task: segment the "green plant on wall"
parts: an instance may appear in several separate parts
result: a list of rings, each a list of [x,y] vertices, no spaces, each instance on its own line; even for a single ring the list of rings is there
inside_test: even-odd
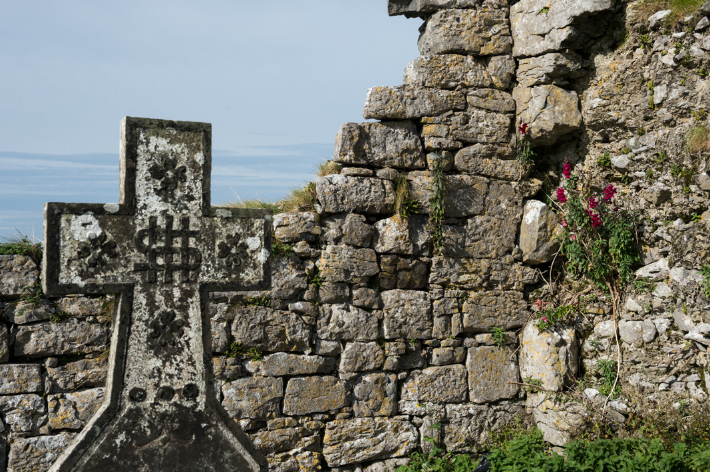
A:
[[[402,171],[398,177],[395,195],[395,200],[393,213],[400,216],[402,218],[407,218],[419,209],[419,203],[416,199],[411,197],[409,193],[409,186],[406,172]]]
[[[429,226],[435,255],[441,255],[443,251],[443,232],[445,209],[445,198],[443,144],[438,142],[439,152],[437,158],[433,159],[432,172],[432,193],[430,199],[430,219]]]

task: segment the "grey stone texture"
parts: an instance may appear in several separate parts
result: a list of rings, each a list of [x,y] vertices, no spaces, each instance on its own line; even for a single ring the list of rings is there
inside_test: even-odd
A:
[[[5,296],[19,296],[25,294],[23,287],[31,286],[37,283],[39,276],[39,272],[35,263],[29,257],[16,255],[0,255],[0,295]]]
[[[13,441],[10,450],[8,458],[8,472],[38,472],[48,470],[55,461],[64,451],[69,445],[72,439],[67,433],[50,436],[43,436],[23,438],[18,438]]]
[[[523,326],[528,316],[527,305],[521,293],[516,291],[492,291],[488,292],[470,292],[462,307],[463,319],[463,328],[465,332],[489,332],[495,327],[507,330],[518,328]]]
[[[285,415],[305,415],[313,413],[323,413],[340,409],[349,405],[350,397],[345,382],[334,377],[324,376],[326,377],[302,377],[292,378],[288,382],[285,394],[283,410]]]
[[[390,167],[404,169],[423,169],[426,164],[422,147],[415,124],[411,121],[396,121],[392,122],[372,123],[344,123],[337,134],[334,161],[346,165],[367,165],[377,167]]]
[[[244,367],[246,371],[254,375],[273,377],[288,375],[327,374],[333,370],[334,366],[334,359],[326,357],[307,355],[299,355],[281,352],[268,355],[259,361],[252,361],[246,362]]]
[[[417,429],[407,421],[376,417],[374,418],[357,418],[345,420],[335,420],[327,424],[323,442],[323,454],[329,467],[337,467],[362,462],[406,456],[417,447],[419,438]]]
[[[427,117],[422,119],[423,126],[421,134],[425,141],[430,140],[435,143],[443,142],[448,150],[461,148],[464,143],[484,143],[488,144],[505,143],[510,142],[509,129],[512,119],[509,114],[471,107],[469,111],[446,113],[440,116]],[[432,146],[426,146],[427,150],[437,150],[438,144]],[[488,108],[494,108],[496,104],[489,101]],[[446,143],[459,143],[457,144],[446,145]]]
[[[31,433],[35,435],[39,433],[40,427],[44,426],[47,420],[47,407],[43,398],[36,394],[19,394],[21,395],[4,396],[0,396],[0,417],[5,425],[11,432],[22,433]]]
[[[515,71],[515,65],[511,56],[496,56],[487,60],[483,58],[477,58],[465,55],[452,54],[423,55],[415,59],[405,68],[404,77],[404,83],[407,85],[428,87],[444,89],[453,89],[461,85],[468,87],[483,88],[488,88],[492,87],[504,90],[508,88]]]
[[[388,0],[388,12],[390,16],[400,15],[413,16],[424,16],[442,9],[457,8],[471,8],[479,6],[482,3],[481,0]]]
[[[247,418],[262,420],[275,418],[281,415],[281,400],[284,396],[283,379],[267,377],[247,377],[249,378],[238,379],[226,384],[222,388],[223,399],[222,405],[232,418],[238,419]]]
[[[383,327],[385,338],[390,339],[402,338],[407,339],[426,339],[431,337],[432,324],[431,317],[431,302],[428,292],[396,289],[382,292],[381,296],[383,303],[384,318]]]
[[[484,9],[479,10],[463,9],[442,10],[435,13],[426,21],[424,30],[419,39],[418,43],[420,54],[425,55],[455,53],[478,56],[502,55],[510,52],[513,44],[510,31],[510,26],[506,9]]]
[[[457,452],[472,452],[474,445],[483,443],[489,436],[491,431],[497,430],[507,425],[514,425],[516,421],[524,412],[524,408],[522,404],[501,402],[495,405],[480,405],[467,403],[446,405],[446,416],[449,422],[442,425],[445,446],[448,451]]]
[[[328,217],[321,221],[324,228],[323,240],[328,244],[336,245],[341,243],[357,247],[369,247],[374,233],[374,227],[367,223],[365,216],[352,213],[347,214],[339,214]]]
[[[578,371],[579,353],[577,336],[574,328],[564,327],[551,329],[541,332],[532,321],[526,325],[523,331],[521,339],[520,374],[522,378],[530,378],[540,380],[544,389],[555,391],[562,391],[563,387],[575,379]]]
[[[520,229],[519,246],[523,253],[523,263],[534,265],[551,261],[558,250],[560,245],[559,238],[562,228],[558,221],[557,215],[543,202],[536,200],[528,200],[525,205],[522,223]]]
[[[106,357],[92,359],[85,359],[69,363],[63,366],[55,367],[47,367],[47,376],[49,381],[50,387],[49,393],[71,392],[80,388],[93,387],[101,387],[105,385],[108,366],[108,361]]]
[[[470,401],[481,404],[514,398],[518,393],[519,387],[509,382],[519,382],[517,355],[514,349],[508,347],[483,346],[469,349],[466,363]]]
[[[404,120],[429,116],[436,116],[448,111],[463,110],[466,106],[465,96],[458,92],[442,90],[406,85],[392,87],[374,87],[368,90],[363,117],[367,119],[392,120]]]
[[[424,402],[445,403],[458,403],[466,401],[468,397],[467,371],[463,365],[430,367],[419,371],[412,371],[408,377],[404,380],[401,386],[400,400]]]
[[[53,314],[57,311],[48,300],[43,300],[37,304],[31,302],[21,301],[9,303],[3,308],[0,308],[0,318],[8,322],[16,324],[27,324],[40,321],[48,321]]]
[[[48,408],[48,425],[51,430],[81,430],[94,415],[98,411],[104,400],[104,388],[96,388],[87,390],[70,393],[55,394],[47,396]]]
[[[358,249],[353,247],[341,244],[342,245],[328,245],[323,251],[317,264],[320,269],[320,275],[326,282],[367,283],[368,279],[379,272],[379,268],[375,251],[367,248]]]
[[[317,223],[316,215],[311,212],[299,212],[294,211],[275,215],[273,219],[274,235],[275,238],[285,243],[292,243],[300,241],[304,241],[311,242],[316,241],[321,232],[321,228]]]
[[[256,307],[246,306],[236,310],[234,321],[231,327],[233,339],[248,348],[255,348],[267,351],[303,352],[308,348],[313,329],[306,324],[300,316],[290,312],[274,310],[266,307]]]
[[[316,191],[318,200],[325,211],[330,213],[353,212],[368,214],[386,214],[390,212],[394,204],[394,186],[391,181],[368,177],[351,177],[338,174],[334,174],[319,178],[316,182]]]
[[[105,325],[93,322],[83,321],[74,318],[70,318],[60,323],[49,322],[20,326],[15,336],[14,351],[14,356],[31,357],[40,357],[91,353],[104,351],[108,344],[108,329]]]
[[[382,367],[385,359],[384,349],[375,342],[366,343],[356,342],[348,342],[341,355],[340,368],[340,372],[362,372],[376,370]]]
[[[378,321],[377,317],[367,311],[352,305],[346,304],[338,304],[334,305],[325,305],[321,307],[317,330],[319,339],[331,341],[351,340],[362,341],[373,341],[377,339],[378,335]]]
[[[519,61],[516,78],[519,84],[524,87],[532,87],[538,85],[552,84],[563,85],[567,84],[567,79],[573,79],[581,77],[586,74],[585,68],[587,65],[586,61],[580,56],[574,53],[556,52],[552,52],[540,56],[521,59]]]
[[[4,395],[26,393],[42,392],[44,388],[41,366],[38,364],[12,364],[10,365],[0,365],[0,394]]]
[[[537,145],[552,145],[562,136],[578,129],[582,126],[582,115],[579,109],[579,98],[574,91],[563,89],[554,85],[539,85],[541,86],[529,87],[517,86],[513,91],[513,96],[517,104],[517,120],[530,126],[525,136]]]
[[[397,411],[397,376],[393,374],[377,373],[363,375],[357,378],[353,386],[353,409],[356,417],[368,417],[393,416]]]

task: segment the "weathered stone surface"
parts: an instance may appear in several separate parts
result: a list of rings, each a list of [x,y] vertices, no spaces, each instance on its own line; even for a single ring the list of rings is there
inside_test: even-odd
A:
[[[88,359],[82,360],[64,365],[59,367],[47,367],[47,375],[50,382],[50,389],[48,393],[70,392],[85,387],[101,387],[105,385],[108,366],[108,358],[104,358]]]
[[[336,420],[328,423],[323,441],[324,446],[323,454],[329,467],[335,467],[374,460],[406,456],[418,446],[418,433],[416,429],[410,422],[376,417],[374,418],[358,418],[346,420]]]
[[[400,257],[393,255],[383,255],[380,259],[381,271],[377,279],[380,290],[401,289],[425,289],[427,285],[428,275],[428,261],[417,259],[412,259]]]
[[[73,316],[78,317],[96,316],[101,314],[106,310],[105,305],[111,300],[110,296],[97,298],[93,297],[77,296],[70,296],[59,299],[56,303],[57,309]],[[110,315],[113,313],[105,313]]]
[[[462,307],[463,319],[463,327],[466,332],[489,332],[495,327],[507,330],[518,328],[523,326],[528,316],[527,305],[522,293],[515,291],[493,291],[489,292],[470,292]]]
[[[391,16],[399,15],[414,16],[425,16],[438,10],[452,8],[472,8],[477,7],[481,4],[481,0],[388,0],[388,14]]]
[[[374,250],[365,248],[361,249],[357,249],[346,245],[328,245],[322,253],[320,258],[317,263],[322,277],[325,281],[330,282],[366,283],[369,277],[376,275],[379,271],[376,254]]]
[[[510,28],[507,16],[507,9],[486,9],[474,10],[452,9],[435,12],[425,23],[425,28],[419,39],[418,44],[421,55],[428,55],[450,53],[485,56],[506,54],[510,52],[512,47],[512,39],[510,35]]]
[[[563,85],[567,83],[566,79],[571,79],[578,78],[586,74],[585,66],[586,62],[582,57],[573,53],[555,52],[536,57],[520,59],[517,74],[518,83],[524,87],[532,87],[537,85],[554,84]]]
[[[67,434],[59,434],[52,436],[44,436],[24,438],[18,438],[13,441],[11,445],[8,460],[8,472],[43,472],[47,471],[68,446],[71,439]]]
[[[319,178],[316,182],[316,191],[318,200],[325,211],[330,213],[351,212],[371,214],[386,214],[391,211],[394,204],[395,187],[391,181],[368,177],[352,177],[339,174],[334,174]]]
[[[670,272],[670,269],[668,261],[665,257],[655,262],[647,265],[639,269],[635,273],[636,277],[641,278],[648,278],[652,280],[662,280],[669,276]]]
[[[5,425],[13,432],[31,432],[35,434],[39,432],[39,428],[45,424],[47,419],[47,410],[43,398],[35,394],[23,394],[11,396],[0,396],[0,417]]]
[[[409,233],[409,222],[407,218],[402,218],[398,215],[385,219],[379,221],[374,225],[375,231],[373,242],[373,248],[378,253],[388,253],[412,255],[414,251],[413,245]]]
[[[420,291],[398,290],[390,290],[381,293],[383,304],[383,310],[385,314],[383,327],[385,338],[390,339],[402,338],[407,339],[426,339],[431,337],[432,328],[431,311],[431,304],[429,293]]]
[[[353,290],[353,305],[363,308],[370,309],[380,309],[382,305],[381,299],[377,290],[366,287],[360,287]]]
[[[432,264],[429,281],[430,284],[439,284],[445,286],[454,286],[465,289],[475,289],[484,288],[502,290],[521,290],[525,285],[535,283],[538,279],[537,273],[531,268],[515,263],[511,256],[505,256],[499,260],[463,258],[436,257],[432,259]]]
[[[469,91],[467,95],[467,102],[470,107],[501,113],[514,113],[516,108],[516,104],[511,95],[507,92],[488,88]]]
[[[659,205],[667,201],[672,195],[671,188],[667,186],[660,182],[656,182],[650,187],[646,189],[641,192],[641,196],[647,201],[653,205]]]
[[[229,380],[233,380],[241,376],[242,370],[241,362],[239,358],[217,357],[212,357],[213,365],[213,370],[215,379]],[[221,385],[219,389],[221,392]]]
[[[558,138],[581,127],[582,123],[582,115],[579,109],[579,99],[576,92],[563,89],[554,85],[542,85],[534,87],[526,87],[518,86],[513,91],[513,96],[517,104],[517,119],[529,125],[527,135],[535,144],[546,145],[554,144]]]
[[[104,388],[97,388],[78,392],[48,395],[48,425],[51,430],[62,430],[66,429],[77,430],[81,430],[99,409],[104,400]]]
[[[368,123],[346,123],[342,125],[336,138],[335,153],[334,160],[342,164],[348,164],[411,169],[420,169],[426,166],[423,149],[417,132],[416,125],[411,121],[396,121],[394,122]]]
[[[344,283],[332,283],[324,282],[321,286],[318,292],[319,301],[323,304],[330,304],[347,303],[350,297],[350,290],[348,285]]]
[[[322,413],[334,411],[349,405],[350,400],[348,390],[344,381],[330,376],[317,377],[293,378],[288,381],[284,402],[284,415],[304,415],[314,413]]]
[[[448,111],[461,110],[465,109],[466,103],[464,95],[457,92],[405,85],[393,87],[373,87],[368,90],[363,114],[365,119],[396,120],[403,120],[428,116],[436,116]]]
[[[515,160],[502,160],[498,158],[489,159],[481,156],[486,154],[485,150],[481,149],[487,145],[475,144],[476,145],[464,148],[456,153],[454,164],[455,169],[462,172],[480,175],[486,177],[497,179],[513,181],[521,180],[527,173],[526,169],[519,163]],[[501,151],[500,155],[508,157],[507,151],[510,148],[506,146],[495,146],[488,145],[488,147]]]
[[[578,342],[574,328],[567,328],[561,327],[540,332],[533,322],[529,322],[524,329],[521,337],[520,374],[523,379],[528,378],[542,380],[542,387],[548,390],[561,391],[565,385],[574,379],[578,371]]]
[[[299,427],[288,427],[267,431],[262,431],[258,433],[250,435],[254,444],[262,454],[268,454],[286,451],[293,449],[314,446],[319,446],[319,437],[315,436],[305,428]],[[299,470],[297,461],[295,465],[295,470]]]
[[[235,341],[242,343],[244,347],[253,347],[265,351],[304,351],[308,349],[312,330],[303,320],[300,316],[289,312],[273,310],[265,307],[257,307],[247,306],[236,309],[234,321],[231,327],[232,334]]]
[[[366,374],[358,377],[353,386],[353,408],[356,417],[388,416],[392,416],[396,414],[397,406],[397,376],[393,374],[376,373],[374,374]]]
[[[490,258],[499,257],[514,250],[518,223],[521,215],[512,208],[507,218],[500,218],[484,215],[475,216],[467,221],[466,226],[444,226],[444,254],[448,256],[459,257]]]
[[[571,438],[573,434],[578,433],[584,422],[585,418],[588,414],[584,405],[576,402],[572,402],[564,403],[557,400],[544,393],[528,394],[526,405],[527,409],[532,411],[533,416],[538,428],[542,431],[545,440],[557,446],[564,446]]]
[[[431,361],[431,365],[438,366],[461,363],[466,359],[466,349],[462,347],[441,347],[432,349]]]
[[[374,227],[366,222],[366,218],[362,215],[350,213],[346,215],[344,214],[335,215],[325,218],[322,222],[324,229],[323,239],[327,244],[336,245],[341,243],[358,247],[369,247],[374,231]]]
[[[560,246],[559,238],[562,228],[557,220],[557,215],[543,202],[536,200],[530,200],[525,204],[523,219],[520,229],[519,246],[523,253],[523,262],[532,265],[539,264],[551,261]]]
[[[6,327],[3,323],[0,327],[0,364],[8,361],[10,357],[10,352],[11,348],[10,343],[10,337],[7,326]]]
[[[463,402],[467,400],[468,387],[466,378],[467,374],[466,368],[462,365],[431,367],[418,371],[412,371],[404,381],[401,387],[400,400],[441,403]]]
[[[644,321],[638,321],[620,320],[618,324],[619,332],[619,336],[623,342],[630,344],[644,340]]]
[[[37,357],[72,354],[83,354],[102,351],[106,348],[109,341],[108,334],[109,328],[101,324],[82,321],[71,318],[63,322],[55,324],[51,322],[20,326],[15,337],[14,350],[14,356]]]
[[[467,87],[486,88],[493,87],[501,89],[507,89],[515,69],[514,62],[510,56],[504,56],[496,60],[490,59],[486,65],[486,60],[465,55],[447,54],[442,55],[420,56],[405,67],[404,78],[404,83],[408,85],[431,87],[445,89],[453,89],[461,85]]]
[[[300,241],[306,241],[311,242],[316,241],[321,232],[320,226],[318,224],[315,213],[309,212],[303,212],[291,211],[293,212],[282,213],[274,215],[273,219],[274,237],[280,241],[287,243],[292,243]]]
[[[537,56],[550,52],[559,51],[563,49],[578,47],[591,36],[598,36],[604,32],[593,15],[610,10],[615,6],[613,0],[562,0],[551,3],[547,0],[522,0],[511,7],[510,12],[512,33],[514,42],[513,51],[514,56],[519,57]]]
[[[445,203],[445,215],[449,217],[461,217],[470,216],[482,213],[484,209],[485,196],[488,190],[488,180],[482,177],[466,175],[452,175],[445,177],[445,193],[444,197]],[[422,210],[428,213],[430,206],[429,200],[431,193],[431,177],[420,180],[411,180],[410,195],[418,201]]]
[[[303,264],[299,257],[280,257],[273,263],[272,276],[272,284],[271,297],[275,299],[289,299],[296,298],[301,292],[307,288],[307,278]]]
[[[10,365],[0,365],[0,394],[4,395],[11,394],[27,393],[42,392],[44,388],[41,375],[41,366],[38,364],[12,364]]]
[[[421,134],[422,138],[443,141],[449,140],[464,143],[486,143],[490,144],[501,143],[506,143],[510,141],[509,129],[511,121],[511,115],[481,109],[471,108],[470,111],[450,113],[435,117],[430,117],[422,119],[423,126]],[[444,148],[455,149],[462,147],[462,145],[448,147],[445,143]],[[438,150],[438,144],[433,150]]]
[[[442,425],[444,436],[444,444],[447,450],[453,452],[468,452],[473,450],[475,446],[485,442],[491,431],[497,430],[506,425],[512,425],[524,412],[523,406],[518,404],[478,405],[469,403],[446,405],[446,416],[450,421]]]
[[[517,385],[512,384],[508,382],[519,382],[518,373],[517,356],[513,348],[507,347],[484,346],[469,349],[466,364],[468,372],[468,382],[470,401],[477,403],[484,403],[513,398],[517,395],[519,389]]]
[[[384,350],[375,342],[366,343],[354,342],[350,342],[346,346],[341,355],[340,372],[361,372],[379,369],[383,365],[385,358]]]
[[[39,271],[36,265],[29,257],[14,255],[0,255],[0,295],[5,296],[19,296],[25,293],[23,287],[34,285],[37,281],[39,277]],[[463,96],[461,96],[463,102]]]
[[[247,418],[264,420],[280,416],[280,409],[281,399],[284,395],[283,384],[283,379],[266,377],[251,377],[235,380],[222,386],[223,398],[222,405],[232,418],[239,419]]]
[[[349,304],[339,304],[337,305],[324,305],[321,307],[317,330],[319,339],[334,341],[346,340],[369,341],[374,341],[378,335],[378,320],[373,314]]]
[[[47,321],[57,311],[48,300],[44,299],[40,303],[36,304],[30,302],[22,301],[7,304],[4,308],[0,306],[0,318],[11,323],[18,324],[26,324],[41,321]]]
[[[288,375],[323,374],[330,373],[334,367],[334,359],[326,357],[305,355],[298,355],[286,353],[276,353],[265,356],[261,361],[250,361],[245,363],[245,370],[252,374],[273,377]]]

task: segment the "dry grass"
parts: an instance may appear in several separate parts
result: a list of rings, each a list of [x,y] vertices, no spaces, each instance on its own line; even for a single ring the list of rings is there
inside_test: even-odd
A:
[[[698,154],[704,152],[710,151],[710,128],[706,125],[702,125],[697,127],[691,128],[688,132],[686,137],[687,149],[691,154]]]
[[[643,0],[634,7],[635,16],[637,20],[645,24],[650,16],[659,11],[664,10],[672,10],[672,13],[665,19],[665,26],[674,27],[684,18],[695,12],[704,4],[706,0]]]
[[[319,177],[324,177],[328,175],[336,174],[340,174],[342,169],[341,165],[332,160],[330,160],[323,162],[319,163],[316,168],[316,175]]]

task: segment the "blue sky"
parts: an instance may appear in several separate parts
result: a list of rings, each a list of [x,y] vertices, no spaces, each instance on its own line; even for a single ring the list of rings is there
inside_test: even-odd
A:
[[[366,89],[376,85],[400,85],[405,65],[418,55],[416,44],[420,20],[387,16],[386,0],[210,0],[203,2],[179,0],[124,0],[120,2],[84,0],[3,0],[0,4],[0,59],[4,71],[0,75],[0,238],[18,231],[41,237],[42,208],[44,201],[111,202],[118,201],[118,159],[119,123],[123,115],[208,122],[213,124],[213,203],[250,198],[278,199],[290,189],[311,180],[314,166],[332,155],[334,139],[341,122],[361,121]]]

